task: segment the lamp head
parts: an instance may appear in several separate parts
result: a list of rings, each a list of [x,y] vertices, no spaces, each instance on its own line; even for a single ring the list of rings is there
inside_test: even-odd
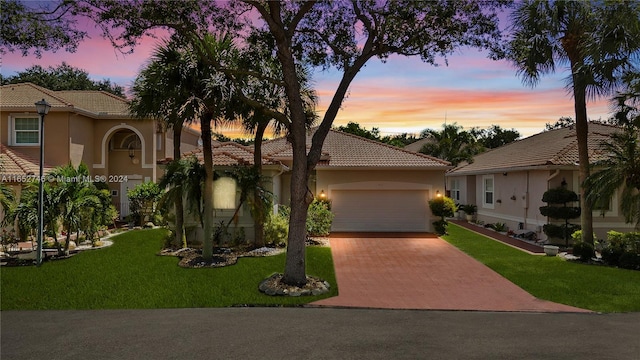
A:
[[[38,114],[42,116],[47,115],[51,107],[51,105],[44,99],[42,99],[42,100],[35,103],[36,109]]]

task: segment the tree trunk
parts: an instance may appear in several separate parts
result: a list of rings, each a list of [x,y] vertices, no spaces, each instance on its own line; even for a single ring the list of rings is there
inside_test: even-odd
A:
[[[592,206],[586,199],[586,189],[584,183],[590,173],[590,169],[588,149],[588,125],[586,103],[586,88],[574,73],[573,86],[575,103],[576,125],[576,135],[578,144],[579,166],[579,172],[581,216],[582,241],[593,245],[593,229]]]
[[[174,203],[175,217],[175,232],[174,245],[181,248],[186,246],[186,241],[184,229],[184,219],[183,196],[182,185],[177,186],[177,195]],[[179,161],[181,158],[181,142],[182,122],[177,122],[173,124],[173,153],[174,161]]]
[[[307,175],[304,126],[294,130],[303,131],[302,142],[296,142],[294,139],[294,156],[291,183],[291,208],[285,270],[282,281],[287,284],[297,286],[303,286],[306,282],[305,250],[306,230],[306,220],[308,207],[311,201],[308,200]],[[296,135],[295,139],[299,139],[301,135]]]
[[[211,113],[205,113],[201,119],[201,134],[203,145],[203,153],[205,170],[204,193],[203,191],[204,211],[203,218],[204,230],[203,248],[202,255],[205,260],[211,260],[213,256],[213,170],[212,137],[212,133],[211,122],[213,117]]]
[[[266,218],[265,210],[258,189],[255,189],[253,195],[256,208],[254,219],[254,246],[257,248],[265,246],[264,231],[264,222]],[[260,182],[262,182],[262,156],[261,147],[264,134],[269,121],[258,122],[258,126],[256,131],[254,147],[254,164],[260,177]],[[263,187],[261,183],[259,187]]]

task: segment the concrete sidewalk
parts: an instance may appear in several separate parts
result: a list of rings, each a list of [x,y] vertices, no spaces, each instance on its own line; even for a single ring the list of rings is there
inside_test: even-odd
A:
[[[589,312],[582,309],[538,299],[487,267],[440,238],[422,238],[364,237],[354,234],[352,238],[345,237],[331,238],[331,246],[339,292],[338,296],[321,300],[310,304],[318,306],[359,307],[369,308],[504,311],[553,312]]]
[[[102,310],[90,311],[5,311],[1,312],[1,358],[9,360],[56,359],[65,360],[90,359],[94,360],[109,359],[328,359],[551,359],[640,359],[640,313],[630,314],[531,313],[397,310],[310,308],[218,308],[213,309]]]

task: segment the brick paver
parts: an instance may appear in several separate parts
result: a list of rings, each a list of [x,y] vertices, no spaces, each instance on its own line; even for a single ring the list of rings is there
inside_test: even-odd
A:
[[[338,296],[315,302],[311,305],[326,306],[402,309],[474,310],[495,311],[572,312],[586,312],[586,310],[542,300],[536,298],[487,267],[440,238],[430,238],[356,237],[347,237],[343,235],[339,238],[331,238],[331,246],[339,292]]]

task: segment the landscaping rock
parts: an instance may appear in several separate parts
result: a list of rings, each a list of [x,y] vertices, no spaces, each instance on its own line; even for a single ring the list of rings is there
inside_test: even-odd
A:
[[[328,292],[330,288],[329,283],[321,279],[315,277],[307,276],[307,283],[302,288],[285,284],[281,282],[283,275],[281,274],[275,274],[262,281],[259,285],[259,290],[268,295],[292,296],[294,297],[314,295],[314,296],[323,294]]]

